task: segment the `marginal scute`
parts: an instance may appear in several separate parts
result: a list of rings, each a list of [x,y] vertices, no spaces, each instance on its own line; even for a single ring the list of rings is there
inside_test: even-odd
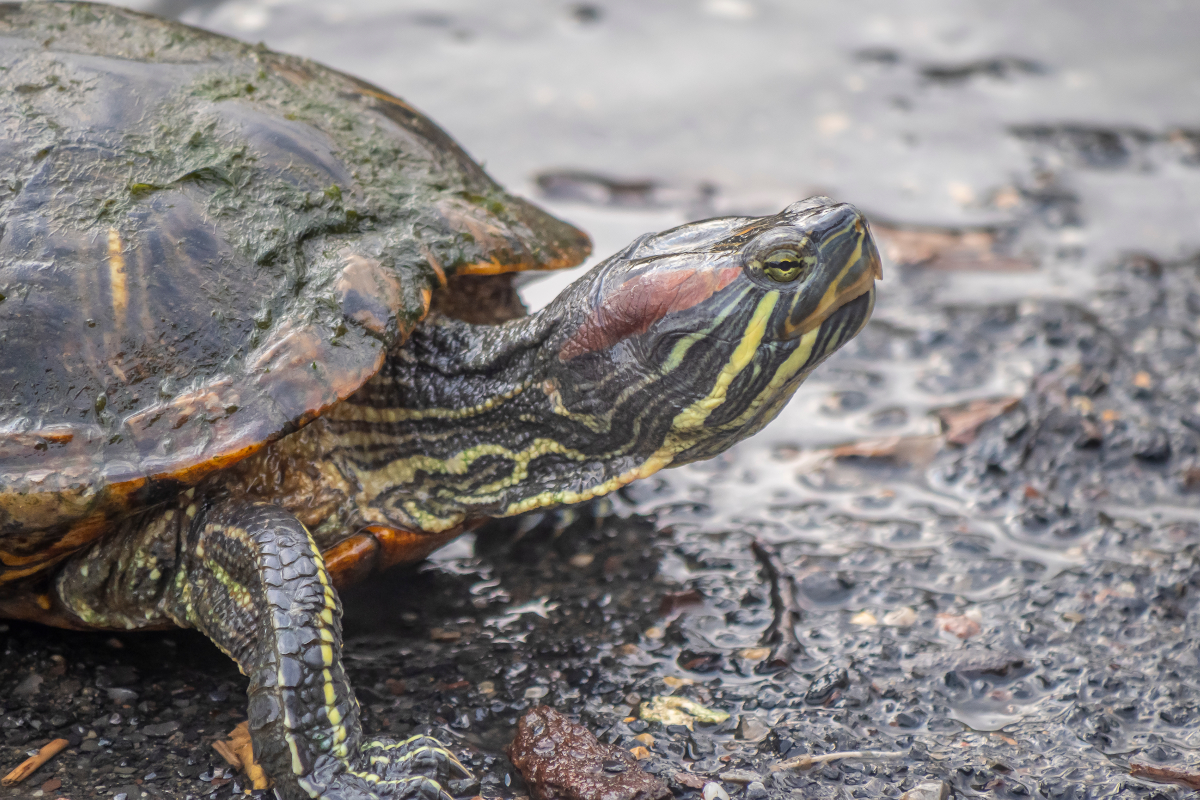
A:
[[[395,322],[397,309],[401,307],[402,296],[400,284],[391,271],[385,269],[380,261],[350,252],[344,259],[346,265],[335,283],[334,288],[345,316],[373,333],[383,335]]]

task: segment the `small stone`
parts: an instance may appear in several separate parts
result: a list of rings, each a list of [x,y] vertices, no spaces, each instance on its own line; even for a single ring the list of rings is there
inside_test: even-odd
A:
[[[718,777],[723,781],[727,783],[744,784],[749,784],[759,781],[760,775],[746,770],[734,769],[721,773]]]
[[[663,678],[663,683],[669,687],[674,689],[689,685],[694,685],[695,681],[689,678],[681,678],[673,676],[667,676]]]
[[[730,796],[720,784],[715,782],[708,782],[703,789],[703,796],[704,800],[730,800]]]
[[[31,674],[21,681],[12,691],[13,698],[23,699],[31,697],[37,693],[44,679],[41,675],[35,674]]]
[[[873,614],[868,611],[863,611],[854,615],[850,620],[852,624],[864,627],[871,627],[878,624],[878,620]]]
[[[771,730],[767,725],[755,717],[751,716],[742,716],[735,734],[736,738],[752,743],[760,742],[768,736]]]
[[[981,629],[980,623],[966,615],[957,615],[945,613],[940,613],[935,616],[939,629],[951,634],[960,639],[965,639],[980,633]]]
[[[770,656],[771,649],[766,647],[757,647],[755,648],[749,648],[741,650],[738,654],[740,657],[748,661],[755,662],[761,661]]]
[[[637,746],[630,749],[630,752],[638,761],[650,758],[652,753],[644,746]]]
[[[662,628],[656,627],[647,628],[644,634],[647,639],[655,639],[653,640],[661,639],[666,635]]]
[[[48,780],[42,784],[41,789],[44,792],[53,792],[62,787],[62,780],[56,777]]]
[[[654,737],[648,733],[642,733],[634,737],[634,739],[647,747],[653,747],[655,743]]]
[[[883,618],[883,624],[895,627],[910,627],[916,623],[918,616],[916,611],[912,607],[905,606],[886,613]]]
[[[592,564],[595,558],[594,554],[588,553],[578,553],[570,558],[569,562],[573,567],[580,568],[584,568]]]
[[[146,736],[157,738],[164,738],[169,736],[180,729],[180,722],[172,720],[166,722],[144,726],[141,730]]]
[[[549,688],[542,686],[533,686],[526,689],[524,693],[525,699],[539,699],[546,696],[549,692]]]
[[[494,682],[490,681],[482,681],[477,686],[477,690],[484,695],[491,695],[496,693]]]
[[[927,781],[919,784],[903,794],[900,800],[945,800],[949,795],[949,787],[944,781]]]
[[[139,696],[137,692],[126,688],[111,688],[106,690],[106,694],[113,702],[121,704],[129,704],[137,700]]]
[[[767,791],[763,782],[759,781],[753,781],[746,786],[744,797],[748,800],[761,800],[767,796]]]

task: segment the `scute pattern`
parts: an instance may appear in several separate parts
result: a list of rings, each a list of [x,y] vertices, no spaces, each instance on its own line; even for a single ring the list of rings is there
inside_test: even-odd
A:
[[[12,577],[9,538],[23,531],[33,550],[58,550],[118,515],[159,500],[256,451],[353,393],[377,370],[387,349],[403,339],[428,309],[432,291],[457,272],[547,268],[577,263],[587,252],[586,236],[505,193],[436,125],[388,93],[310,62],[133,12],[87,4],[0,5],[0,50],[8,67],[0,80],[0,279],[0,538],[0,583]]]

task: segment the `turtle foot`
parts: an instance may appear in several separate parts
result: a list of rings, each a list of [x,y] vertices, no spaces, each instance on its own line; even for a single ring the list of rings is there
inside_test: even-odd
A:
[[[445,787],[451,778],[471,776],[458,759],[437,740],[426,736],[415,736],[399,741],[383,738],[372,739],[362,745],[357,763],[352,763],[344,772],[333,779],[319,795],[324,800],[454,800]]]

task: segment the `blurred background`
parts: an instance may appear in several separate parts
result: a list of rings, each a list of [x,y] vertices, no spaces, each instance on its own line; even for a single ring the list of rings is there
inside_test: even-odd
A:
[[[1130,248],[1173,259],[1200,246],[1200,106],[1200,9],[1192,2],[1156,2],[1151,6],[1106,0],[1070,0],[1066,2],[926,0],[830,3],[753,0],[599,0],[595,2],[448,0],[441,2],[282,0],[135,0],[122,4],[307,57],[367,79],[415,104],[451,133],[503,185],[537,199],[594,234],[597,256],[606,256],[638,235],[700,216],[728,213],[774,213],[789,203],[818,192],[856,203],[882,223],[1009,230],[1052,205],[1054,231],[1023,232],[1007,251],[1037,260],[1039,274],[999,281],[1009,293],[1078,291],[1077,266],[1091,271]]]

